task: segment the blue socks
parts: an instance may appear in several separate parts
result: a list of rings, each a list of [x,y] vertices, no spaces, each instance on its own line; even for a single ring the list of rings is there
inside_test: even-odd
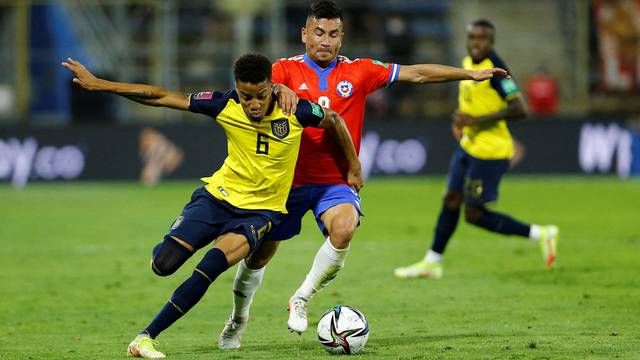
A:
[[[529,237],[530,225],[522,223],[509,216],[497,212],[493,212],[485,209],[483,215],[479,218],[475,224],[476,225],[491,231],[507,235],[517,235],[525,237]]]
[[[483,214],[473,224],[490,231],[508,235],[517,235],[525,237],[529,237],[530,229],[530,225],[521,222],[507,215],[491,211],[487,209],[483,209]],[[431,246],[431,250],[439,254],[443,254],[449,240],[456,229],[460,214],[460,209],[453,210],[443,207],[439,215],[434,233],[433,241]]]
[[[434,233],[434,240],[430,249],[442,255],[449,240],[456,229],[460,214],[460,209],[451,210],[443,206],[439,215]]]
[[[177,288],[169,301],[162,309],[151,323],[147,327],[143,332],[154,338],[189,311],[205,294],[210,284],[222,273],[230,267],[223,252],[217,248],[213,248],[207,252],[202,260],[196,267],[191,277],[184,282]]]

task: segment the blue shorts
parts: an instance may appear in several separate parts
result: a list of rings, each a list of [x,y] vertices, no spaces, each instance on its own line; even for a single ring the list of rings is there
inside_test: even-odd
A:
[[[498,191],[500,180],[509,168],[509,159],[489,160],[484,160],[476,158],[470,155],[459,146],[451,160],[449,172],[448,189],[451,191],[462,192],[464,195],[464,200],[465,204],[475,206],[484,206],[498,199]]]
[[[360,215],[363,215],[360,208],[360,196],[351,187],[344,185],[306,185],[304,186],[292,187],[286,205],[288,212],[280,223],[274,228],[269,236],[269,240],[286,240],[291,238],[300,233],[302,219],[308,210],[312,210],[319,228],[325,236],[328,234],[320,218],[324,212],[333,207],[340,204],[347,203],[353,204],[356,208]]]
[[[196,250],[203,248],[221,235],[232,232],[244,235],[248,241],[252,252],[257,248],[273,226],[279,223],[284,214],[278,212],[266,210],[247,210],[238,208],[211,195],[203,186],[193,192],[190,202],[185,206],[181,214],[174,222],[167,235],[179,238],[189,244]]]

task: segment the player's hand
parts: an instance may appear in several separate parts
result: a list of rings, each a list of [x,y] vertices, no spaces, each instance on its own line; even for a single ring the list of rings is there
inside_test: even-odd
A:
[[[347,181],[350,187],[351,187],[357,191],[355,192],[359,192],[360,190],[364,185],[364,180],[361,172],[361,168],[359,166],[356,168],[350,168],[347,175],[348,175]]]
[[[469,114],[463,112],[457,111],[452,115],[453,125],[461,128],[465,126],[469,126],[473,125],[477,122],[476,121],[475,117]]]
[[[73,72],[76,77],[72,81],[76,84],[87,90],[93,91],[94,90],[101,90],[99,86],[101,80],[96,77],[79,62],[68,57],[66,62],[62,62],[62,66],[63,66]]]
[[[473,80],[478,81],[483,81],[494,77],[507,78],[511,78],[507,70],[500,68],[494,68],[482,70],[472,71]]]
[[[452,121],[451,125],[451,129],[453,136],[458,143],[461,139],[463,133],[462,132],[462,126],[460,126],[454,121]]]
[[[278,98],[278,103],[281,108],[286,115],[291,115],[296,111],[299,98],[294,91],[285,86],[281,84],[274,84],[273,89]]]

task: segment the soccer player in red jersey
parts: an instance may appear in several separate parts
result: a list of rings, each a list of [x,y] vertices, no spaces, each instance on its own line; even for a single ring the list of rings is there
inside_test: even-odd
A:
[[[289,300],[290,314],[288,324],[291,331],[301,333],[307,329],[307,304],[313,295],[333,279],[344,265],[350,242],[359,223],[360,209],[360,198],[355,190],[348,186],[345,176],[347,168],[332,140],[325,131],[313,129],[305,129],[303,136],[292,189],[287,202],[288,215],[284,221],[274,229],[269,238],[256,253],[239,264],[233,288],[234,296],[234,309],[220,336],[218,346],[225,349],[240,347],[240,339],[246,327],[251,301],[264,275],[264,267],[276,251],[280,240],[286,240],[300,233],[301,219],[308,210],[313,211],[318,225],[326,240],[317,252],[312,267],[301,286]],[[402,66],[369,59],[351,59],[338,55],[342,43],[343,27],[341,9],[332,1],[323,0],[312,3],[301,37],[306,49],[306,54],[278,60],[273,66],[273,81],[292,89],[300,98],[314,101],[339,113],[343,117],[358,152],[360,147],[364,116],[366,97],[374,91],[397,81],[419,84],[463,80],[485,80],[497,76],[508,76],[506,71],[498,68],[475,71],[440,65],[428,64]]]

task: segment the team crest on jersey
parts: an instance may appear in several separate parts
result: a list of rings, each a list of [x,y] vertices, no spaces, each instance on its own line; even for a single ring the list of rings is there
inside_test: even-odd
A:
[[[350,96],[351,95],[353,91],[353,87],[352,83],[346,80],[343,80],[338,83],[337,87],[337,91],[341,96],[346,98]]]
[[[288,120],[284,118],[282,119],[275,120],[271,122],[271,126],[273,135],[280,139],[283,139],[287,137],[290,131],[289,124]]]

